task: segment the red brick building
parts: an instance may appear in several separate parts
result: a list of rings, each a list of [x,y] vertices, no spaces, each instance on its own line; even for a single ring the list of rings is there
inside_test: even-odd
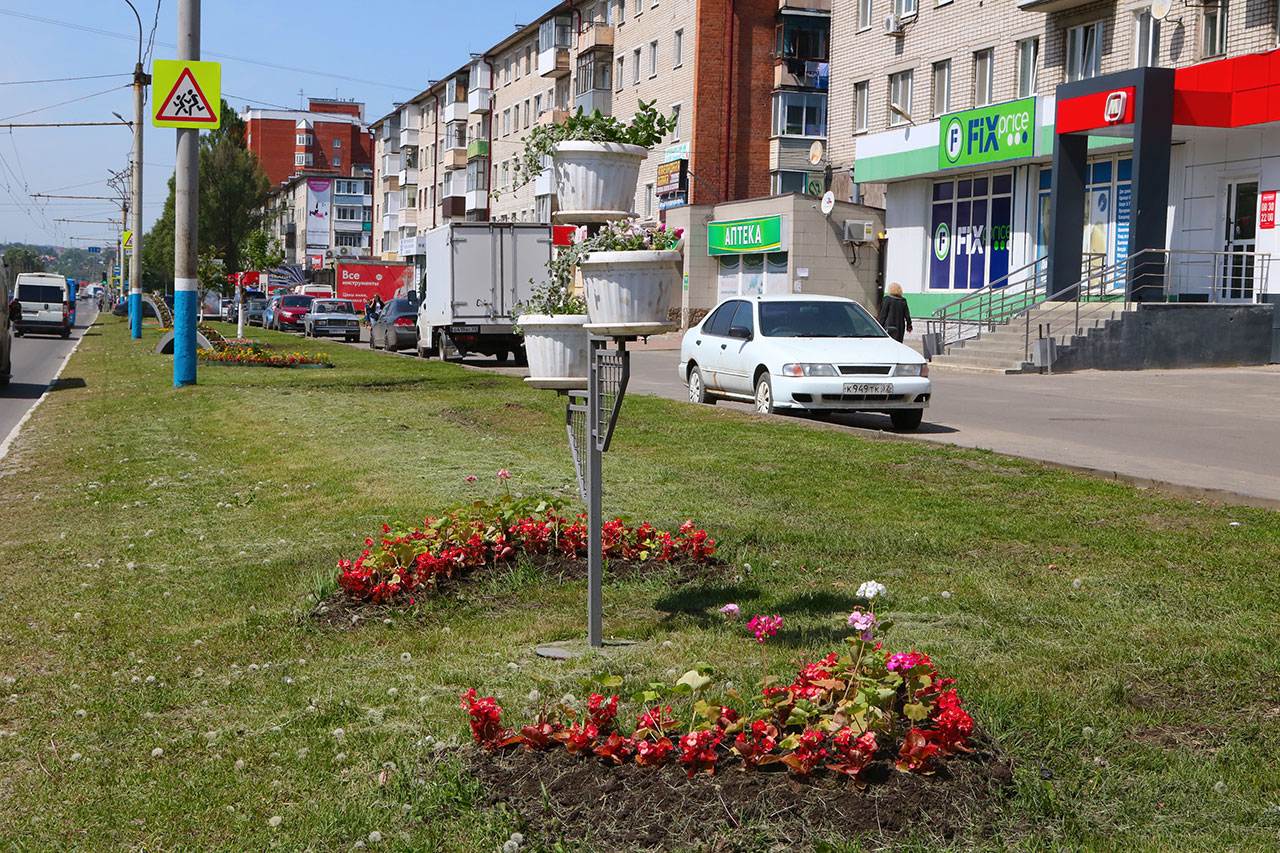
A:
[[[302,171],[347,176],[364,174],[373,167],[373,136],[364,121],[364,105],[359,102],[311,98],[307,110],[247,109],[241,116],[246,122],[246,145],[259,159],[273,187],[277,187]]]

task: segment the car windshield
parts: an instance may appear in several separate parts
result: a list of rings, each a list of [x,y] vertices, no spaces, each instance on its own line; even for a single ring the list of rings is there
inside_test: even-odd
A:
[[[282,298],[281,304],[286,307],[304,307],[310,305],[313,298],[309,296],[301,295],[295,296],[287,296]]]
[[[354,313],[354,309],[351,302],[339,301],[314,302],[312,308],[314,313]]]
[[[64,289],[56,285],[28,284],[24,283],[19,286],[18,293],[20,301],[43,302],[49,303],[56,302],[61,302],[65,300],[66,294]]]
[[[250,300],[248,304],[251,309],[264,309],[267,304],[265,300]]]
[[[768,337],[835,338],[885,337],[885,333],[869,314],[857,303],[837,301],[761,301],[759,307],[761,335]]]

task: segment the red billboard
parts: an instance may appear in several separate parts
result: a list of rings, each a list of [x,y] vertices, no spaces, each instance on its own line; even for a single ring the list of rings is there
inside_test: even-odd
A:
[[[336,293],[338,298],[352,300],[358,312],[363,310],[364,303],[377,293],[385,303],[413,286],[413,266],[409,264],[369,261],[338,261],[335,270]]]

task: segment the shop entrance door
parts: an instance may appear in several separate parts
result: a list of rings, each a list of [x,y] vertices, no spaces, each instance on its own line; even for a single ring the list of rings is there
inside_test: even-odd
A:
[[[1224,254],[1220,266],[1217,297],[1219,301],[1252,301],[1254,296],[1254,254],[1256,250],[1258,195],[1258,180],[1232,181],[1227,184],[1224,244]]]

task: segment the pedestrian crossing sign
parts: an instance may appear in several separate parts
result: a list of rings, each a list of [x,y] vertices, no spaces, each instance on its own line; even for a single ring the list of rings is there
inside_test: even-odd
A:
[[[220,63],[185,60],[155,60],[153,67],[153,125],[157,127],[215,129],[220,126]]]

